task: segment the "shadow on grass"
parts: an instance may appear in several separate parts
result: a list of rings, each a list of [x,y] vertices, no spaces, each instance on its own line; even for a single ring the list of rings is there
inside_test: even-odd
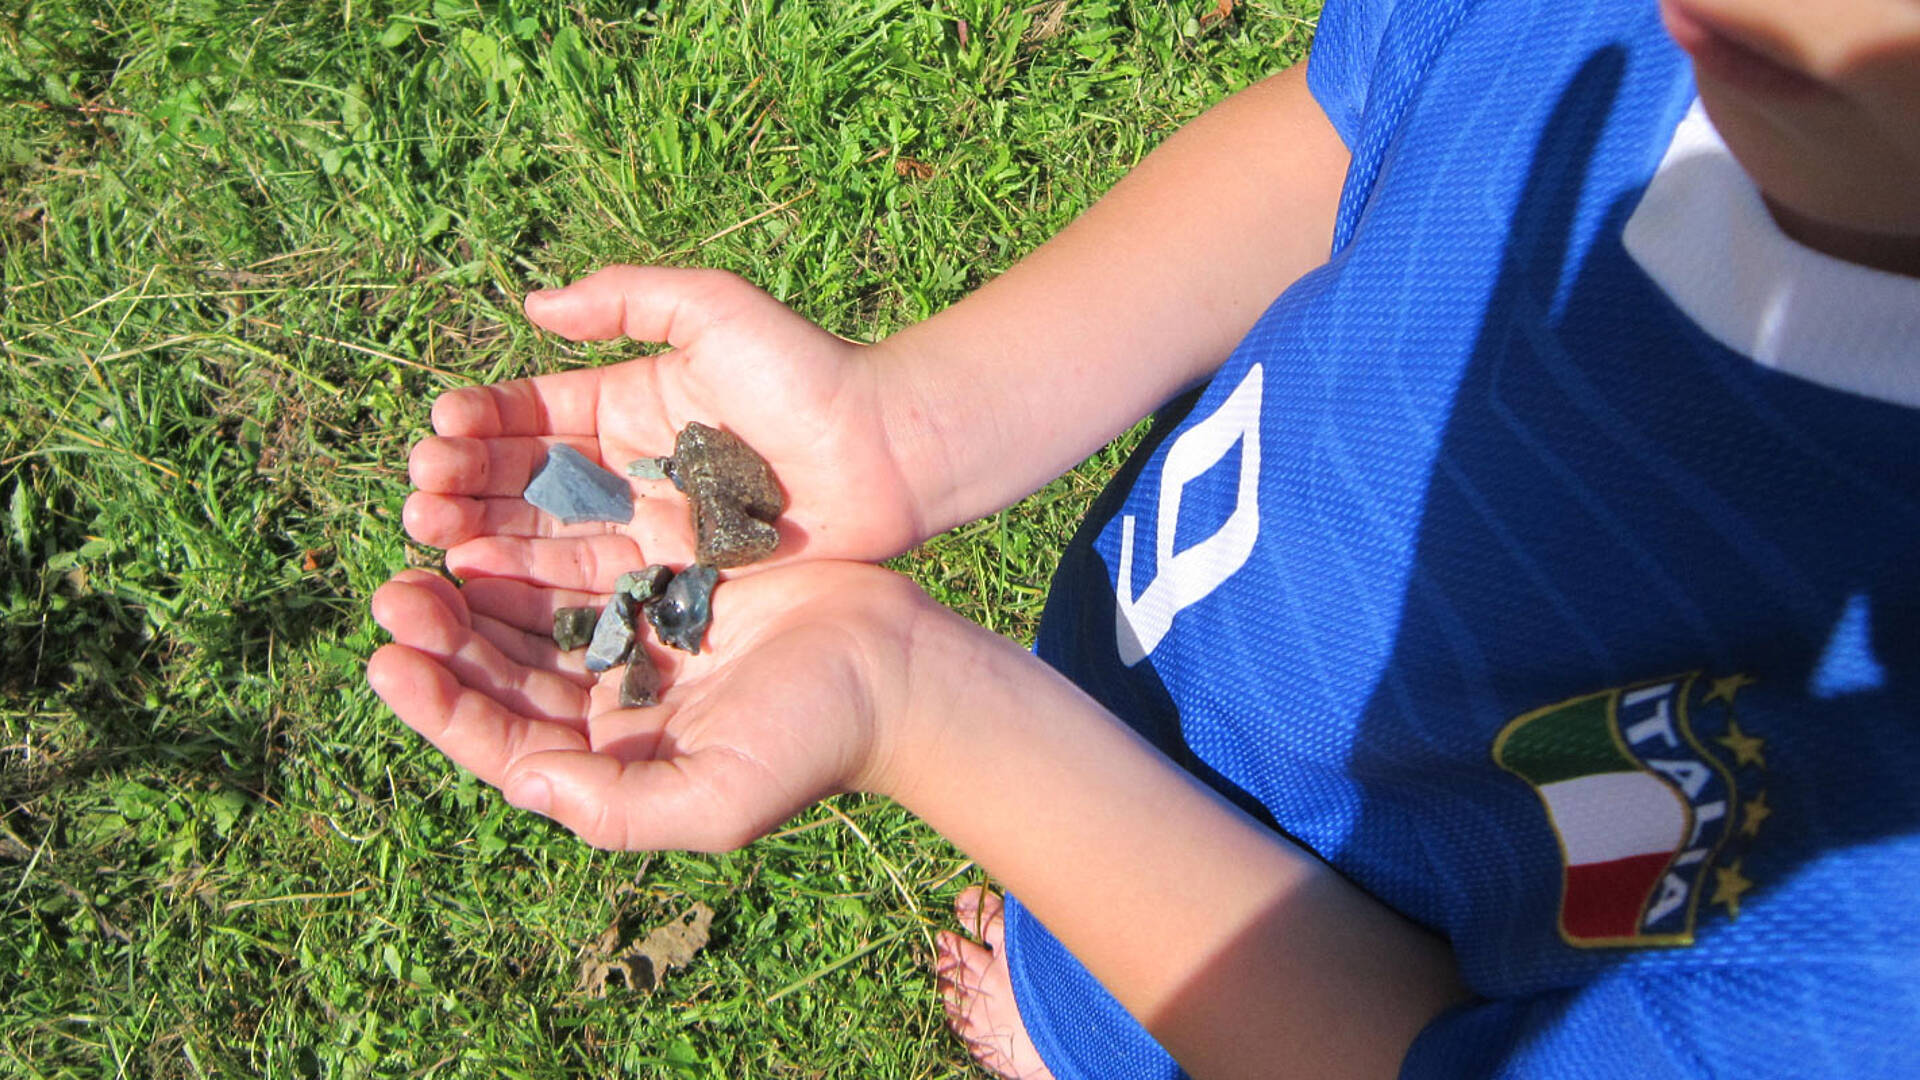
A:
[[[159,630],[148,607],[111,592],[91,589],[85,572],[7,562],[0,591],[15,597],[38,595],[38,603],[16,604],[0,624],[0,694],[21,745],[0,761],[0,804],[8,814],[25,804],[115,769],[148,768],[259,794],[265,791],[280,738],[281,683],[272,666],[299,646],[350,618],[351,599],[326,577],[309,575],[295,588],[273,589],[224,609],[215,602],[190,602],[183,616]]]

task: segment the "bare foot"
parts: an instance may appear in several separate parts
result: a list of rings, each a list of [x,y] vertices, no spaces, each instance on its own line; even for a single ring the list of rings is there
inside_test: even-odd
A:
[[[938,988],[944,1000],[948,1023],[983,1068],[1002,1080],[1053,1080],[1027,1033],[1015,1003],[1004,948],[1003,904],[1000,897],[981,886],[964,890],[955,900],[956,913],[963,928],[979,939],[979,943],[957,933],[941,932],[936,939],[936,972]]]

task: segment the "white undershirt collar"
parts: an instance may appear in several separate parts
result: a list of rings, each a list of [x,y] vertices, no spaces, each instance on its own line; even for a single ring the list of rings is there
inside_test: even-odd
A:
[[[1761,364],[1831,388],[1920,409],[1920,280],[1860,266],[1814,251],[1787,237],[1773,220],[1755,186],[1726,147],[1698,101],[1676,130],[1673,142],[1624,230],[1625,249],[1680,310],[1717,342]]]

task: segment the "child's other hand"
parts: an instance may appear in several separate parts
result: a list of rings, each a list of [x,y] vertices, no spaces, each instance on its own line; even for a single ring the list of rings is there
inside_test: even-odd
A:
[[[547,636],[554,608],[594,602],[588,595],[481,577],[460,588],[422,569],[405,571],[379,590],[372,599],[375,618],[396,638],[369,661],[369,683],[398,715],[456,762],[503,791],[512,802],[555,819],[597,847],[622,849],[732,849],[762,835],[812,802],[839,791],[875,788],[886,765],[892,720],[904,710],[911,641],[925,618],[951,619],[905,578],[874,566],[817,561],[724,581],[714,593],[712,626],[699,656],[668,650],[643,637],[667,684],[659,705],[642,709],[617,708],[621,667],[596,677],[581,666],[581,653],[560,653]]]
[[[409,468],[416,489],[404,508],[405,528],[419,542],[447,549],[447,565],[459,575],[513,577],[559,588],[607,592],[618,574],[650,562],[691,562],[692,538],[685,501],[664,482],[641,482],[630,525],[561,524],[522,501],[524,486],[552,443],[565,441],[619,474],[633,458],[671,454],[677,431],[690,420],[727,428],[768,459],[789,499],[773,564],[804,557],[879,560],[925,539],[923,516],[890,439],[884,391],[863,346],[833,336],[734,275],[716,271],[614,265],[559,289],[531,293],[524,306],[533,323],[573,341],[625,338],[671,343],[671,351],[622,363],[446,393],[432,407],[433,435],[413,449]]]

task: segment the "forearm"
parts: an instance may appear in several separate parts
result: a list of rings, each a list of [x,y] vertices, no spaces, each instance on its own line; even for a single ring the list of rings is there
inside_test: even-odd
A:
[[[1167,140],[1081,218],[999,278],[951,308],[876,345],[875,356],[889,388],[889,428],[933,528],[940,529],[990,513],[1036,489],[1220,364],[1269,303],[1293,281],[1325,260],[1348,153],[1306,87],[1304,65],[1273,77],[1224,101]]]
[[[915,653],[940,659],[915,666],[909,722],[889,748],[887,791],[961,847],[1010,889],[1196,1077],[1392,1076],[1417,1030],[1460,994],[1447,948],[1351,885],[1318,860],[1245,816],[1161,755],[1050,669],[1016,647],[981,630],[936,621]]]

